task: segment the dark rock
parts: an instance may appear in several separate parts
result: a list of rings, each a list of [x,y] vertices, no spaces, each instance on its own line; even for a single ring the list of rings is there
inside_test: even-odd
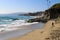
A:
[[[13,21],[18,20],[20,20],[18,18],[14,18]]]
[[[44,16],[40,18],[29,19],[27,22],[41,22],[45,23],[49,20],[58,18],[60,15],[60,3],[53,5],[52,7],[46,10],[45,9]],[[30,15],[32,15],[31,12]],[[39,13],[39,12],[38,11],[38,13]],[[37,15],[37,14],[36,13],[36,15]]]

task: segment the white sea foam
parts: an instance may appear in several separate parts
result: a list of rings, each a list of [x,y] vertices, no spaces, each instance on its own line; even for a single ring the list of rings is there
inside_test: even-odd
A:
[[[3,26],[3,28],[0,28],[1,29],[0,32],[2,30],[6,31],[10,31],[15,30],[19,27],[25,25],[30,25],[38,23],[39,22],[28,23],[24,20],[15,20],[14,22],[13,20],[11,24],[4,24],[0,25],[0,27]]]

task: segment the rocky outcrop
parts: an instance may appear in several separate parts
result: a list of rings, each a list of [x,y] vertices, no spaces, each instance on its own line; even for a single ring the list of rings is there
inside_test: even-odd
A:
[[[50,14],[50,19],[56,19],[60,14],[60,3],[53,5],[50,9],[46,10],[50,13],[47,14]]]
[[[21,15],[26,16],[40,16],[45,12],[41,11],[40,12],[36,12],[32,13],[21,14]]]
[[[34,22],[39,22],[46,23],[47,21],[47,19],[35,18],[34,19],[30,19],[26,22],[31,22],[29,23]]]
[[[28,22],[44,22],[44,23],[48,21],[49,20],[58,18],[60,15],[60,3],[53,5],[52,7],[46,10],[45,9],[44,16],[40,18],[29,19]]]

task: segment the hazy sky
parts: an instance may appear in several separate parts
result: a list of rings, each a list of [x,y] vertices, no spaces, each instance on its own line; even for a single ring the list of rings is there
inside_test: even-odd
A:
[[[0,0],[0,14],[7,13],[20,12],[31,12],[42,11],[47,9],[47,1],[45,0]],[[56,3],[60,3],[60,0],[49,0],[51,1],[50,6]]]

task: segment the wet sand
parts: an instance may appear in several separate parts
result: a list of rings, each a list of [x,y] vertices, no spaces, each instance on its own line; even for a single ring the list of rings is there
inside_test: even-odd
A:
[[[34,24],[26,26],[26,25],[19,27],[19,29],[11,31],[7,31],[0,33],[0,40],[5,40],[9,38],[14,38],[20,36],[27,35],[25,34],[29,33],[34,30],[37,29],[43,28],[43,24],[41,23],[36,23],[38,24]]]

